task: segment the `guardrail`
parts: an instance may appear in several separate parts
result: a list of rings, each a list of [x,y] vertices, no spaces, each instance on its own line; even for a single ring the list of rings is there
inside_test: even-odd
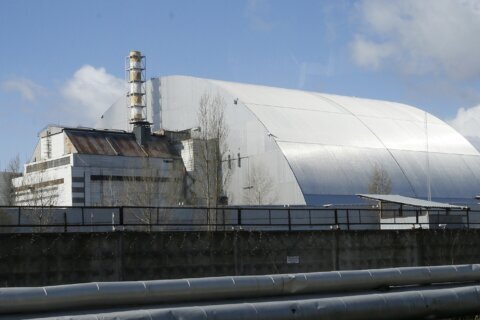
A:
[[[16,206],[18,207],[0,207],[0,232],[6,233],[23,232],[104,232],[120,230],[145,231],[177,231],[194,230],[217,231],[242,230],[281,230],[285,231],[320,230],[410,229],[415,228],[431,229],[446,228],[480,228],[480,210],[468,210],[382,209],[368,207],[342,208],[308,207],[239,207],[230,206],[213,208],[184,206],[172,207],[30,207]]]

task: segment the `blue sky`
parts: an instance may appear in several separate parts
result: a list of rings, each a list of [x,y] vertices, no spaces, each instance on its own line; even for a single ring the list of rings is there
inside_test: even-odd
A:
[[[2,147],[0,151],[0,169],[17,153],[23,161],[30,157],[41,129],[51,123],[92,126],[97,118],[122,94],[124,74],[124,58],[131,49],[141,50],[147,56],[147,77],[177,74],[338,94],[396,101],[420,107],[449,122],[462,133],[469,136],[480,136],[480,64],[480,0],[362,0],[356,1],[286,0],[121,1],[117,0],[25,1],[0,1],[0,129],[2,133]]]

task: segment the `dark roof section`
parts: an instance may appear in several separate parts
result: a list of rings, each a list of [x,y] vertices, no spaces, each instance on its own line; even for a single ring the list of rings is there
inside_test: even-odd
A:
[[[166,157],[171,158],[176,157],[175,153],[171,147],[167,137],[152,135],[144,147],[142,147],[137,143],[133,133],[117,131],[86,129],[79,129],[65,128],[64,131],[71,142],[79,154],[106,155],[114,156],[117,155],[121,156],[156,157]]]

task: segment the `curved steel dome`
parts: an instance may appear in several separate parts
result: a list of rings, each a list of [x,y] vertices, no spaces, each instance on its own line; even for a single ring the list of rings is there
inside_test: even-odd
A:
[[[197,126],[196,116],[200,97],[203,93],[221,94],[226,102],[226,123],[230,131],[228,142],[228,153],[234,158],[240,157],[246,164],[234,170],[229,189],[233,203],[242,204],[251,182],[250,174],[255,167],[260,167],[271,180],[275,188],[274,204],[303,204],[314,205],[330,203],[346,203],[359,202],[354,194],[367,193],[375,170],[382,169],[391,180],[391,193],[422,198],[426,198],[430,187],[432,199],[439,201],[458,202],[469,202],[480,190],[480,154],[467,140],[447,124],[434,116],[414,107],[398,103],[325,94],[180,76],[170,76],[150,80],[147,86],[148,116],[155,129],[182,130]],[[128,129],[126,103],[122,100],[113,105],[96,125],[105,128]]]

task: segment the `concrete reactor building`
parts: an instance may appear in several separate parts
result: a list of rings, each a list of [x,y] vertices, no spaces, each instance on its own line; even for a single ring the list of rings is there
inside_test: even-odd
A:
[[[138,52],[134,51],[129,55],[127,73],[130,85],[130,90],[127,95],[129,102],[129,131],[115,130],[97,130],[89,128],[73,128],[57,126],[49,126],[42,131],[30,162],[25,165],[22,177],[13,179],[16,205],[45,206],[160,206],[178,204],[178,199],[183,199],[183,161],[172,148],[171,144],[164,135],[151,134],[150,126],[145,117],[145,98],[144,57]]]

